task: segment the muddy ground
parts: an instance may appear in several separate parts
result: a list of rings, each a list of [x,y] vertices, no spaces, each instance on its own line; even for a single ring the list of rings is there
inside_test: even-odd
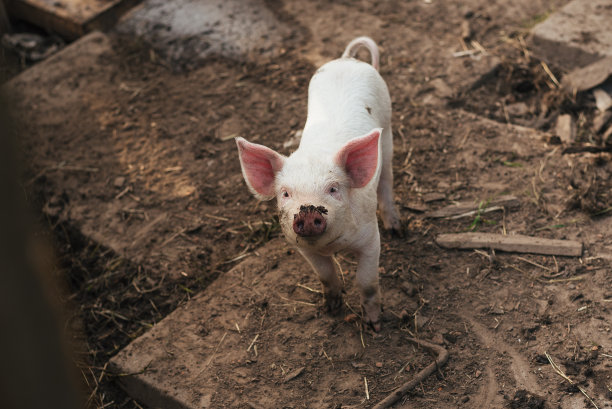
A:
[[[45,100],[31,92],[16,101],[28,170],[24,184],[33,206],[41,210],[58,254],[57,276],[65,283],[64,301],[72,313],[69,321],[80,346],[77,360],[87,383],[90,407],[136,408],[141,406],[114,385],[116,375],[105,370],[109,358],[161,319],[239,263],[267,245],[283,246],[273,203],[257,203],[243,184],[233,137],[238,135],[289,154],[295,147],[295,135],[305,122],[307,83],[318,65],[339,55],[350,39],[363,33],[371,36],[381,45],[381,74],[388,84],[393,102],[395,196],[402,215],[403,237],[382,234],[381,278],[387,321],[379,336],[366,331],[368,365],[346,357],[344,341],[333,334],[337,326],[357,327],[349,309],[334,319],[317,313],[303,322],[305,331],[320,325],[323,330],[318,332],[328,356],[345,356],[343,364],[362,372],[374,387],[366,401],[361,378],[341,386],[334,384],[342,366],[320,365],[296,379],[296,396],[284,407],[302,407],[298,394],[305,386],[329,390],[333,399],[321,402],[319,407],[370,407],[410,374],[429,363],[426,353],[408,358],[402,334],[414,334],[444,346],[451,354],[446,366],[403,399],[406,407],[437,408],[457,407],[580,408],[591,405],[577,387],[582,387],[600,408],[612,407],[611,281],[612,167],[608,145],[590,127],[595,105],[588,96],[573,98],[558,89],[524,41],[530,27],[566,1],[466,2],[417,1],[395,2],[286,1],[267,1],[277,18],[291,27],[278,57],[246,62],[213,56],[197,68],[172,66],[145,44],[112,34],[111,50],[98,59],[99,66],[76,67],[73,76],[59,80],[51,75],[39,77],[36,87],[53,89]],[[443,250],[433,242],[437,234],[471,230],[576,239],[585,243],[583,258]],[[483,203],[504,193],[520,198],[520,208],[451,220],[426,218],[426,212],[460,201]],[[552,129],[559,113],[570,113],[579,120],[577,147],[589,143],[604,152],[566,153]],[[461,39],[466,23],[471,28],[467,48],[483,47],[487,53],[455,58],[452,53],[463,50]],[[257,363],[269,370],[256,383],[274,376],[274,365],[262,355]],[[578,386],[572,385],[553,371],[546,352]],[[300,292],[301,301],[320,305],[320,295]],[[270,307],[266,322],[289,318]],[[267,348],[284,347],[279,337],[268,338]],[[351,257],[339,258],[350,279]],[[347,293],[355,306],[355,289],[348,283]],[[283,265],[264,263],[262,268],[283,269]],[[317,286],[312,275],[300,283]],[[79,92],[76,100],[65,97],[75,90]],[[559,80],[565,73],[550,67]]]

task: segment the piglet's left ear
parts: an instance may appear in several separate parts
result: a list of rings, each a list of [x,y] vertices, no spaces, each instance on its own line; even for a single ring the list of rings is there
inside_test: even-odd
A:
[[[339,150],[334,159],[337,164],[344,169],[349,177],[352,188],[362,188],[368,184],[375,174],[378,166],[379,156],[379,141],[382,129],[378,128],[373,130],[364,136],[353,139],[348,142]]]

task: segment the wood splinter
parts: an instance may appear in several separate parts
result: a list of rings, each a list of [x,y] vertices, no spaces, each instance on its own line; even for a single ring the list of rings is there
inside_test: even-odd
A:
[[[581,242],[570,240],[559,240],[521,235],[506,235],[487,233],[458,233],[456,234],[441,234],[436,239],[436,243],[442,247],[452,249],[468,249],[485,248],[509,252],[530,253],[548,255],[571,256],[582,256],[583,246]]]

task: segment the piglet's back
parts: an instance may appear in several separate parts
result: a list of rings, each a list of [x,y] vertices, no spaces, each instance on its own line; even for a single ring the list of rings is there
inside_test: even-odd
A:
[[[391,110],[391,103],[387,87],[381,76],[370,64],[351,58],[341,58],[330,62],[322,66],[311,79],[309,87],[308,113],[300,147],[311,146],[325,146],[333,150],[352,138],[360,136],[375,128],[382,127],[390,122]]]

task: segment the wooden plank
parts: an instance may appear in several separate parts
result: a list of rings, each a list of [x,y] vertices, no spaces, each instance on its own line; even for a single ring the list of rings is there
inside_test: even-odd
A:
[[[95,30],[104,30],[113,26],[122,14],[139,2],[139,0],[7,0],[6,4],[9,15],[27,21],[70,40],[78,38],[88,32]]]
[[[457,234],[441,234],[436,239],[436,243],[442,247],[453,249],[464,249],[487,248],[510,252],[531,253],[549,255],[572,256],[580,256],[582,253],[583,246],[580,242],[569,240],[559,240],[521,235],[505,235],[486,233],[459,233]]]
[[[470,216],[477,213],[479,209],[479,205],[472,202],[467,203],[460,203],[455,205],[451,205],[426,214],[426,217],[431,218],[460,217]],[[487,211],[515,208],[519,206],[520,202],[517,197],[509,195],[505,195],[490,201],[487,205],[485,209],[481,209],[481,212],[486,213]]]

